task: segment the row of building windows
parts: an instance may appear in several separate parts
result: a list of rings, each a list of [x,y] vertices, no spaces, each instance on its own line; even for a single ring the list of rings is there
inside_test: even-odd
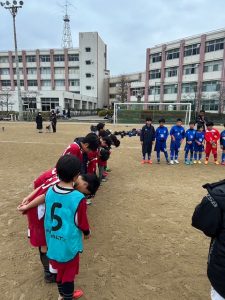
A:
[[[26,68],[25,70],[26,74],[31,75],[36,75],[38,71],[38,69],[36,68]],[[51,74],[51,68],[45,67],[41,67],[40,69],[40,73],[43,74]],[[68,72],[69,70],[69,74],[75,74],[79,73],[79,67],[69,67]],[[0,71],[0,75],[10,75],[10,69],[8,68],[1,68]],[[54,74],[65,74],[65,68],[54,68]],[[20,68],[19,71],[22,76],[24,73],[24,69]],[[16,74],[16,70],[14,67],[13,72],[15,74]]]
[[[74,80],[69,80],[69,86],[80,86],[80,80],[78,79],[72,79]],[[2,87],[11,87],[11,81],[9,80],[1,80],[1,83]],[[27,80],[27,85],[30,86],[38,86],[38,81],[36,80]],[[54,80],[55,86],[65,86],[65,80]],[[41,86],[51,86],[51,80],[41,80]],[[20,86],[24,86],[24,82],[22,79],[20,82]],[[14,80],[14,85],[17,86],[17,82],[18,81]]]
[[[218,39],[206,42],[205,47],[205,53],[212,52],[225,49],[224,48],[224,45],[225,39],[224,38]],[[200,43],[196,43],[196,44],[189,45],[184,47],[184,56],[186,57],[200,54],[200,48],[201,44]],[[173,49],[166,51],[166,60],[178,59],[180,56],[180,48],[176,48],[174,49]],[[151,63],[161,62],[162,60],[162,52],[158,52],[160,53],[155,53],[151,55],[150,54],[150,59]]]
[[[182,93],[188,94],[191,93],[195,93],[199,90],[201,90],[203,92],[219,92],[220,90],[220,82],[218,81],[206,81],[208,82],[203,82],[199,88],[198,89],[197,82],[183,83],[182,86]],[[177,94],[178,85],[176,84],[172,84],[168,85],[164,85],[164,94]],[[150,86],[149,90],[149,94],[152,95],[159,95],[161,90],[161,86],[160,85],[156,85],[154,86]],[[133,89],[132,92],[133,94]]]
[[[207,72],[222,71],[223,63],[222,59],[218,61],[204,62],[203,72]],[[187,75],[196,74],[198,73],[199,64],[191,64],[189,65],[183,66],[183,75]],[[169,68],[166,68],[165,71],[165,77],[175,77],[178,75],[178,71],[179,67],[173,67]],[[156,70],[151,70],[149,74],[150,79],[157,79],[161,78],[161,69],[154,69]]]
[[[55,54],[57,55],[53,55],[53,61],[56,62],[64,62],[65,60],[65,56],[62,54]],[[25,57],[25,61],[29,63],[33,63],[37,62],[37,56],[35,55],[28,55]],[[40,58],[40,62],[51,62],[51,56],[49,55],[40,55],[39,58]],[[68,61],[79,61],[79,54],[69,54],[68,57]],[[8,63],[9,61],[9,57],[7,56],[0,56],[0,63]],[[18,56],[18,60],[21,64],[23,61],[23,60],[22,56]],[[15,63],[15,56],[12,57],[12,62]]]

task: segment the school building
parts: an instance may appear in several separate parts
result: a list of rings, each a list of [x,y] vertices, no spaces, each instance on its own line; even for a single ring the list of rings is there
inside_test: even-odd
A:
[[[20,83],[24,110],[34,110],[49,111],[58,107],[65,110],[69,107],[72,109],[94,109],[101,108],[108,103],[108,80],[109,72],[107,69],[107,46],[97,32],[83,32],[79,34],[79,47],[70,49],[51,49],[23,50],[18,53],[19,57]],[[17,80],[16,74],[15,53],[12,51],[0,51],[0,94],[5,95],[3,94],[10,90],[10,101],[12,110],[18,111]]]
[[[224,48],[225,38],[225,29],[215,31],[194,36],[162,44],[147,49],[146,54],[146,75],[144,81],[131,82],[129,86],[128,96],[128,101],[133,102],[137,102],[137,94],[140,102],[148,104],[161,102],[168,103],[173,102],[182,103],[192,103],[195,110],[205,109],[206,111],[217,112],[219,111],[224,112],[225,93],[225,52]]]

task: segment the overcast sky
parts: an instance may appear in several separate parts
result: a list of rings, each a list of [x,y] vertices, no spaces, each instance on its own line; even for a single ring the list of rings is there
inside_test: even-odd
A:
[[[108,46],[109,55],[108,58],[108,67],[113,75],[123,73],[141,71],[145,69],[145,58],[146,48],[172,40],[225,27],[225,0],[111,0],[69,0],[73,5],[70,9],[73,44],[76,48],[78,45],[78,32],[87,31],[97,31]],[[17,19],[18,43],[20,49],[53,48],[59,48],[61,45],[63,26],[62,16],[64,0],[24,0],[24,6],[19,12]],[[7,50],[13,48],[12,28],[12,21],[8,12],[0,7],[0,50]]]

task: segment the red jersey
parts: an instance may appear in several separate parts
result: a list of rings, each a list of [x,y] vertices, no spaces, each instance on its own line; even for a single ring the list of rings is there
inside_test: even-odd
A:
[[[52,168],[48,170],[43,173],[37,178],[34,181],[34,189],[36,189],[42,185],[49,179],[55,175],[56,175],[56,168]]]
[[[88,158],[87,169],[87,173],[91,174],[95,174],[96,173],[98,158],[98,151],[92,151],[88,153]]]
[[[205,133],[205,138],[206,142],[210,143],[214,142],[212,143],[217,143],[217,142],[220,138],[220,132],[216,129],[214,128],[210,131],[207,129]]]
[[[45,234],[44,229],[44,205],[40,205],[40,206],[32,208],[26,212],[28,220],[28,226],[30,233],[30,241],[31,245],[35,247],[46,246]],[[47,191],[49,187],[54,185],[55,184],[60,181],[56,175],[53,175],[51,178],[47,179],[45,183],[41,186],[39,188],[33,196],[30,202],[39,196],[42,195],[46,194]]]
[[[62,155],[63,156],[69,154],[76,156],[82,163],[83,159],[83,155],[81,147],[75,142],[74,143],[69,145],[65,150]]]

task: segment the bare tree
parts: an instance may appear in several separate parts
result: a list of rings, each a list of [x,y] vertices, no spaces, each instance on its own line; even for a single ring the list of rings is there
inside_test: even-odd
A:
[[[128,95],[129,83],[126,77],[127,76],[122,75],[120,81],[117,85],[117,98],[121,100],[119,101],[123,103],[126,102],[127,102]]]
[[[222,86],[221,84],[220,89],[217,94],[217,97],[219,101],[219,106],[218,110],[219,114],[223,114],[225,106],[225,86]]]
[[[0,92],[0,102],[1,110],[3,111],[5,106],[7,114],[9,112],[9,108],[11,107],[10,111],[11,109],[12,111],[12,105],[13,107],[14,103],[13,101],[10,101],[10,99],[12,96],[12,91],[9,89],[5,89],[1,91]]]

